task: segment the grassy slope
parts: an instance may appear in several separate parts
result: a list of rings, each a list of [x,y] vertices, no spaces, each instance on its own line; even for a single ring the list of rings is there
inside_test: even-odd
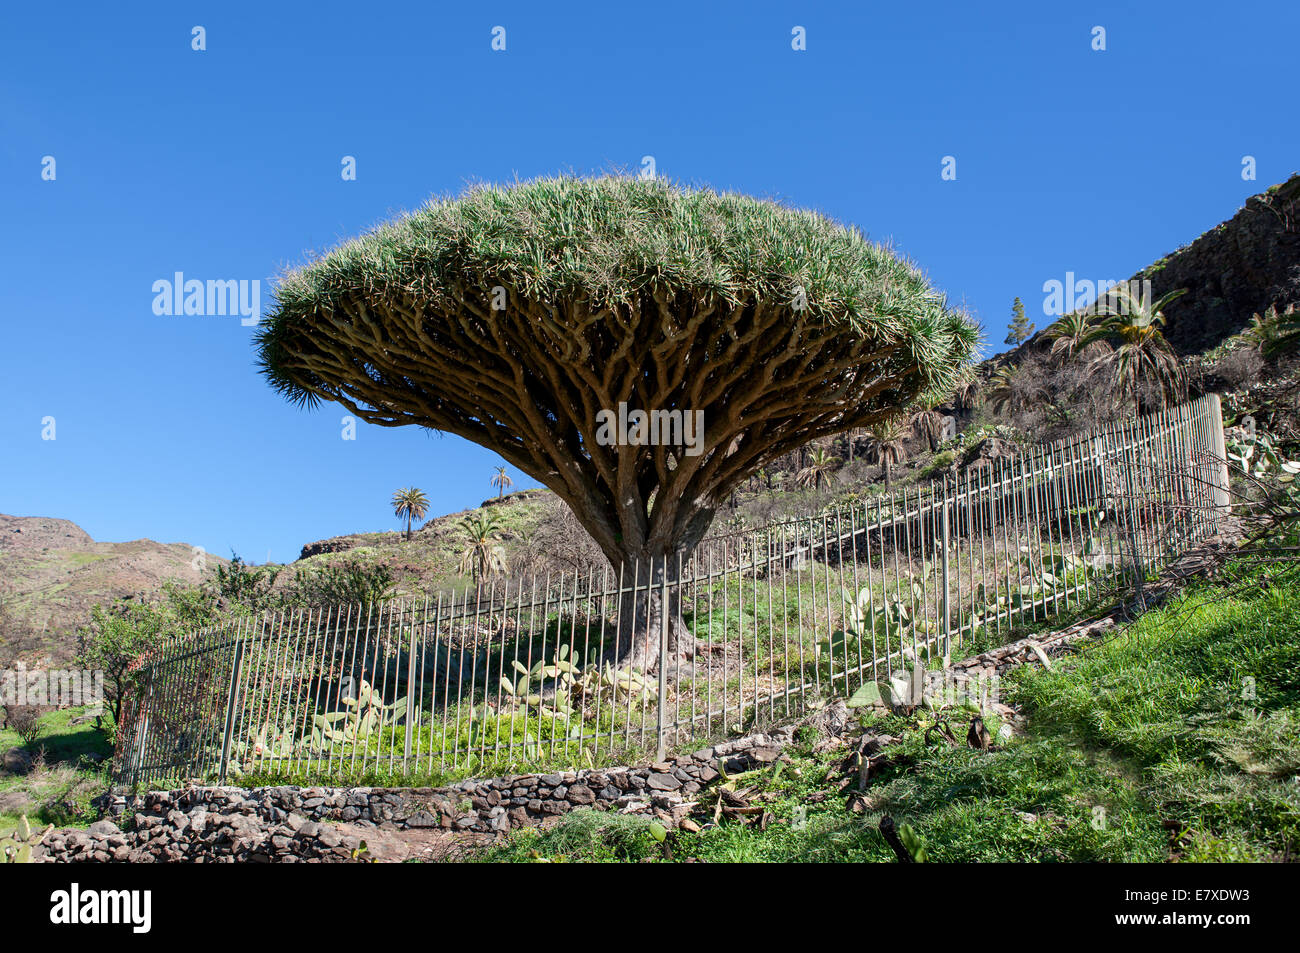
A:
[[[52,711],[42,718],[42,733],[28,750],[37,755],[37,763],[29,774],[18,776],[0,771],[0,831],[10,828],[20,815],[26,814],[33,823],[54,823],[60,826],[83,826],[97,819],[89,801],[109,788],[107,765],[113,749],[103,734],[95,730],[93,721],[84,719],[84,708]],[[13,730],[0,728],[0,751],[23,746],[23,742]]]
[[[397,580],[397,594],[401,597],[422,596],[431,591],[460,591],[471,585],[469,578],[459,573],[459,559],[465,545],[461,522],[467,517],[484,512],[496,515],[500,522],[501,544],[508,557],[534,531],[546,514],[549,492],[530,491],[507,496],[504,505],[473,509],[430,519],[407,540],[403,532],[362,533],[334,539],[348,548],[342,551],[312,555],[286,566],[281,578],[287,584],[296,570],[308,570],[353,559],[367,565],[387,564]]]
[[[675,833],[675,855],[713,861],[892,861],[893,855],[876,830],[882,813],[907,821],[924,836],[931,861],[1073,860],[1078,861],[1273,860],[1300,844],[1300,593],[1293,572],[1290,582],[1261,585],[1258,570],[1242,584],[1193,589],[1177,604],[1151,613],[1114,640],[1045,670],[1025,670],[1012,677],[1011,696],[1028,714],[1028,730],[991,753],[924,745],[917,721],[890,715],[871,727],[903,736],[901,765],[886,770],[869,788],[866,813],[853,815],[834,786],[843,752],[815,757],[806,749],[764,781],[776,821],[764,832],[727,821],[696,834]],[[636,860],[663,856],[644,819],[581,812],[546,833],[519,832],[483,859]]]

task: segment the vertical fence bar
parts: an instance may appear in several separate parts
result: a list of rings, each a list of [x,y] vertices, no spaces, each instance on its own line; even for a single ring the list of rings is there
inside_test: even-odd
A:
[[[661,578],[659,650],[657,711],[656,728],[657,743],[656,748],[656,761],[663,761],[666,756],[666,728],[665,724],[669,643],[669,628],[668,555],[663,556],[663,570]],[[647,588],[647,621],[650,617],[649,608],[650,588]]]
[[[1211,393],[1202,398],[1207,404],[1209,428],[1209,445],[1208,449],[1212,456],[1211,463],[1214,475],[1214,490],[1213,499],[1215,532],[1220,531],[1224,521],[1230,512],[1230,477],[1228,468],[1221,399],[1217,393]]]
[[[1123,485],[1127,499],[1128,541],[1133,560],[1134,586],[1140,604],[1143,597],[1143,586],[1145,579],[1145,571],[1141,551],[1139,514],[1137,507],[1137,472],[1135,428],[1126,421],[1122,429],[1123,448]]]
[[[409,773],[409,765],[412,753],[413,732],[415,723],[416,703],[415,685],[416,671],[416,626],[411,624],[408,646],[405,717],[405,731],[403,761],[403,774]]]
[[[921,621],[926,633],[934,633],[933,638],[937,644],[938,639],[939,625],[936,611],[932,613],[931,587],[929,577],[936,568],[934,535],[932,531],[927,539],[927,520],[932,523],[934,514],[934,484],[931,480],[928,497],[924,497],[919,486],[916,492],[916,519],[918,539],[918,551],[922,569],[921,587],[922,591],[920,599],[923,616]],[[927,645],[931,640],[931,636],[927,634]],[[930,569],[926,570],[928,564]]]
[[[477,708],[478,694],[478,679],[479,638],[482,630],[482,614],[483,590],[481,581],[476,587],[474,616],[471,625],[471,636],[472,640],[470,649],[471,673],[468,698],[470,713],[472,719]],[[488,708],[485,703],[482,709],[482,723],[479,734],[479,750],[480,764],[486,756],[486,749]],[[488,601],[490,608],[495,592],[495,581],[489,583]],[[467,755],[472,755],[474,748],[472,735],[466,742]]]
[[[130,775],[132,784],[137,785],[143,780],[146,766],[145,754],[148,738],[148,730],[152,709],[154,674],[155,665],[151,664],[146,668],[143,680],[143,687],[140,692],[141,701],[136,725],[134,725]]]
[[[242,638],[235,641],[228,693],[219,771],[219,784],[225,784],[229,762],[234,729],[239,703],[239,690],[245,644]]]
[[[445,769],[447,757],[448,719],[450,715],[448,699],[452,662],[450,639],[445,643],[445,655],[442,651],[444,644],[441,637],[443,618],[443,606],[444,594],[439,592],[435,611],[433,633],[436,660],[438,655],[444,655],[445,661],[443,679],[441,709],[441,740],[437,746],[440,769]],[[431,692],[431,711],[438,706],[438,672],[435,664],[434,683]],[[432,771],[434,747],[432,722],[431,724],[430,757],[429,765]],[[514,713],[512,707],[511,722],[513,730]]]
[[[945,476],[943,483],[943,492],[941,506],[941,616],[940,629],[942,641],[943,668],[948,668],[951,662],[950,611],[950,561],[949,557],[950,541],[949,494],[949,479]]]

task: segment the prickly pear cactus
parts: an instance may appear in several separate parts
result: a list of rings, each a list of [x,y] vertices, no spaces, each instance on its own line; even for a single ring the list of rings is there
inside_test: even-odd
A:
[[[0,833],[0,863],[30,863],[34,847],[39,845],[53,828],[52,824],[42,831],[34,831],[24,814],[15,829]]]

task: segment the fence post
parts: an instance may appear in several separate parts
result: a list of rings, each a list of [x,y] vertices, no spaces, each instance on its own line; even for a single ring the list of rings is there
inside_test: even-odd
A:
[[[415,710],[415,697],[413,689],[415,680],[416,663],[416,626],[412,623],[408,651],[408,667],[406,685],[405,742],[403,768],[406,773],[411,754],[413,725]]]
[[[238,707],[238,698],[244,650],[244,638],[238,638],[235,643],[227,701],[227,708],[223,734],[219,772],[219,785],[225,784],[231,749],[234,728]]]
[[[1210,439],[1215,471],[1215,485],[1213,491],[1213,501],[1215,528],[1216,532],[1221,523],[1230,513],[1230,477],[1228,468],[1221,399],[1217,392],[1205,395],[1209,405]]]
[[[665,729],[666,707],[666,690],[669,642],[669,608],[667,555],[665,555],[661,585],[661,602],[660,649],[658,669],[657,727],[657,748],[656,761],[663,761],[666,756],[666,734]],[[647,587],[647,611],[649,608],[650,588]]]
[[[950,499],[948,478],[944,477],[944,495],[941,513],[941,574],[942,578],[941,623],[943,668],[948,669],[951,659],[951,626],[950,621],[949,564],[950,530],[949,507]]]

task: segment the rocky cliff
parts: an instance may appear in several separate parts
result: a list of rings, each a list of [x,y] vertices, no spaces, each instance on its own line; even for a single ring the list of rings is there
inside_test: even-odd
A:
[[[1293,175],[1289,180],[1249,199],[1237,214],[1134,276],[1138,280],[1150,279],[1154,299],[1172,290],[1187,288],[1189,293],[1169,308],[1166,335],[1181,354],[1199,353],[1248,326],[1251,316],[1275,305],[1281,311],[1290,303],[1300,303],[1300,175]]]
[[[1205,351],[1248,326],[1252,316],[1275,305],[1282,312],[1290,303],[1300,305],[1300,173],[1249,199],[1237,213],[1191,242],[1138,272],[1129,281],[1151,280],[1152,301],[1175,289],[1186,288],[1189,292],[1168,308],[1165,334],[1177,351],[1184,356]],[[1048,345],[1042,330],[1024,344],[988,359],[986,366],[1018,365],[1025,355]]]

